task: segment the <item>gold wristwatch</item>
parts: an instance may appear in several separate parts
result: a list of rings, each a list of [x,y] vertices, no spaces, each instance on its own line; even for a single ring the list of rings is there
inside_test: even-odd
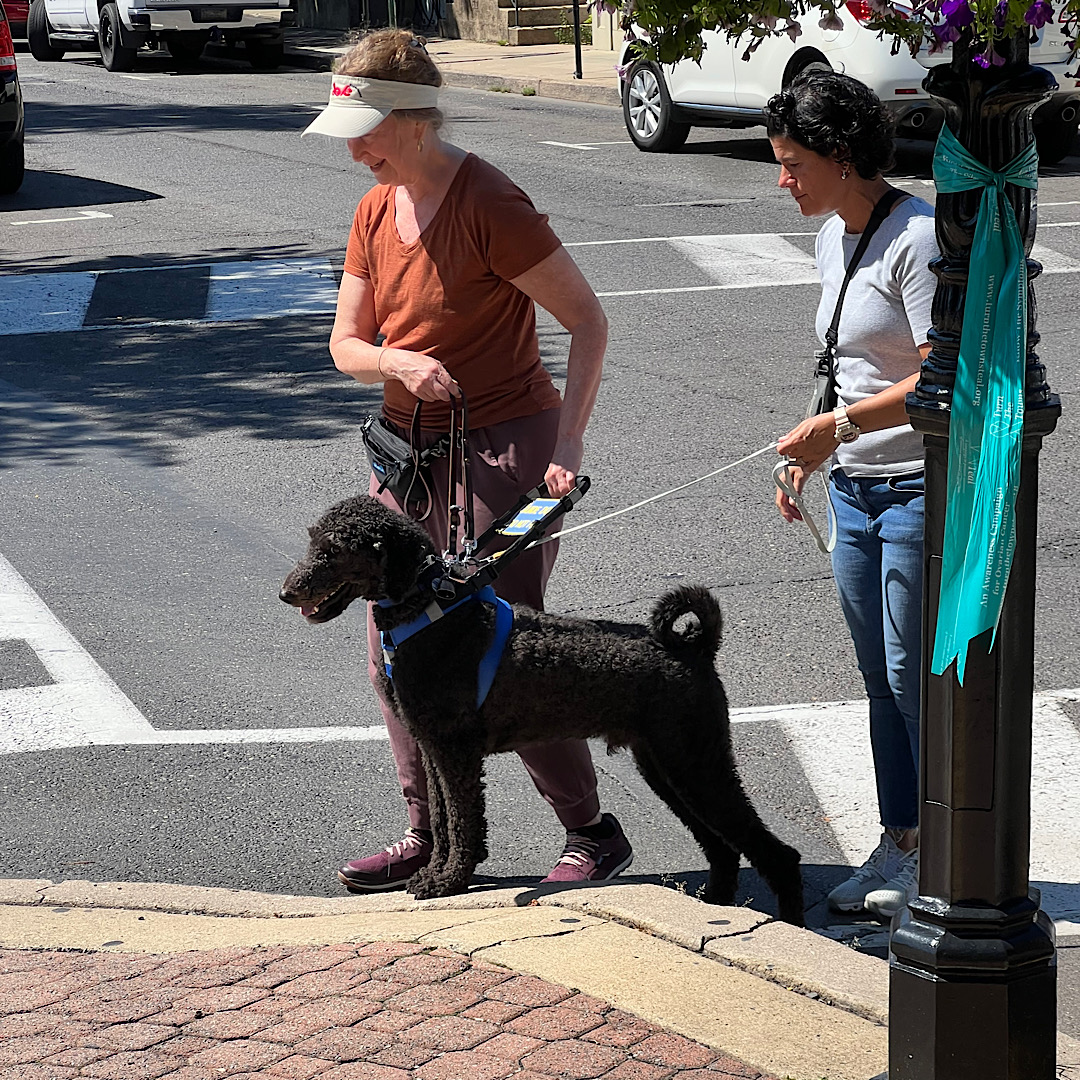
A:
[[[856,440],[861,432],[859,427],[849,419],[846,406],[840,406],[833,410],[833,415],[835,427],[834,434],[837,440],[842,443],[850,443]]]

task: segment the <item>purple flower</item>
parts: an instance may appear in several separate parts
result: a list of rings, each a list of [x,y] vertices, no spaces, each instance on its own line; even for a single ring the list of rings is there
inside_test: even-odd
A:
[[[789,19],[784,29],[793,43],[802,33],[801,24],[796,20]]]
[[[1035,0],[1025,14],[1024,18],[1026,23],[1036,28],[1040,28],[1048,23],[1053,22],[1054,12],[1048,0]]]
[[[951,43],[957,41],[961,34],[960,30],[947,24],[935,24],[930,28],[936,40],[931,46],[931,52],[941,51],[947,43]]]
[[[959,30],[973,23],[975,18],[966,0],[944,0],[941,6],[941,11],[948,26]]]
[[[998,0],[993,17],[993,25],[999,29],[1004,27],[1005,22],[1008,11],[1008,4],[1009,0]]]
[[[842,20],[837,15],[835,10],[831,10],[819,20],[818,25],[822,30],[842,31],[844,27]]]
[[[1005,58],[1001,56],[994,50],[992,41],[983,53],[976,56],[974,61],[982,68],[987,69],[992,66],[1003,66],[1005,63]]]
[[[629,65],[623,65],[615,64],[613,67],[619,79],[625,82],[629,71]]]

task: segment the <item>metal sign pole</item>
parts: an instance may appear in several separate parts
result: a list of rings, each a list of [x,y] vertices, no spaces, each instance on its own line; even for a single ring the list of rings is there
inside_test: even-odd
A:
[[[580,7],[580,0],[573,0],[573,21],[575,53],[575,65],[574,78],[579,80],[583,78],[582,67],[581,42]]]

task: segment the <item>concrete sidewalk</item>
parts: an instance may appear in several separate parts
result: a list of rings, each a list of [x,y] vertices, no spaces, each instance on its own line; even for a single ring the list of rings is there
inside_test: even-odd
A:
[[[887,1067],[887,964],[833,941],[774,921],[748,908],[717,908],[652,884],[575,888],[472,889],[467,895],[419,903],[399,893],[325,900],[172,885],[0,880],[0,1080],[279,1078],[283,1080],[674,1080],[869,1080]],[[1059,1036],[1061,1080],[1080,1080],[1080,1043]]]
[[[619,106],[620,102],[619,78],[615,70],[618,53],[602,47],[582,46],[582,80],[574,79],[575,59],[573,45],[522,46],[518,47],[451,39],[428,39],[428,49],[442,71],[447,85],[514,92],[531,91],[540,96]],[[349,33],[306,29],[286,29],[286,64],[318,70],[329,70],[334,61],[348,50]]]
[[[475,890],[464,896],[418,903],[401,894],[309,899],[177,886],[0,881],[0,1077],[9,1080],[164,1077],[175,1080],[254,1076],[330,1080],[484,1080],[730,1078],[867,1080],[885,1068],[886,965],[816,935],[780,924],[746,908],[716,908],[655,885],[611,885],[602,888]]]

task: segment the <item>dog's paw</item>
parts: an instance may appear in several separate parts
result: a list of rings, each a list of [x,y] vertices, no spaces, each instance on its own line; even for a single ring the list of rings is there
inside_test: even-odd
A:
[[[406,887],[407,891],[418,900],[428,899],[453,895],[466,891],[467,883],[463,884],[458,877],[445,874],[431,873],[429,867],[420,871],[410,879]]]

